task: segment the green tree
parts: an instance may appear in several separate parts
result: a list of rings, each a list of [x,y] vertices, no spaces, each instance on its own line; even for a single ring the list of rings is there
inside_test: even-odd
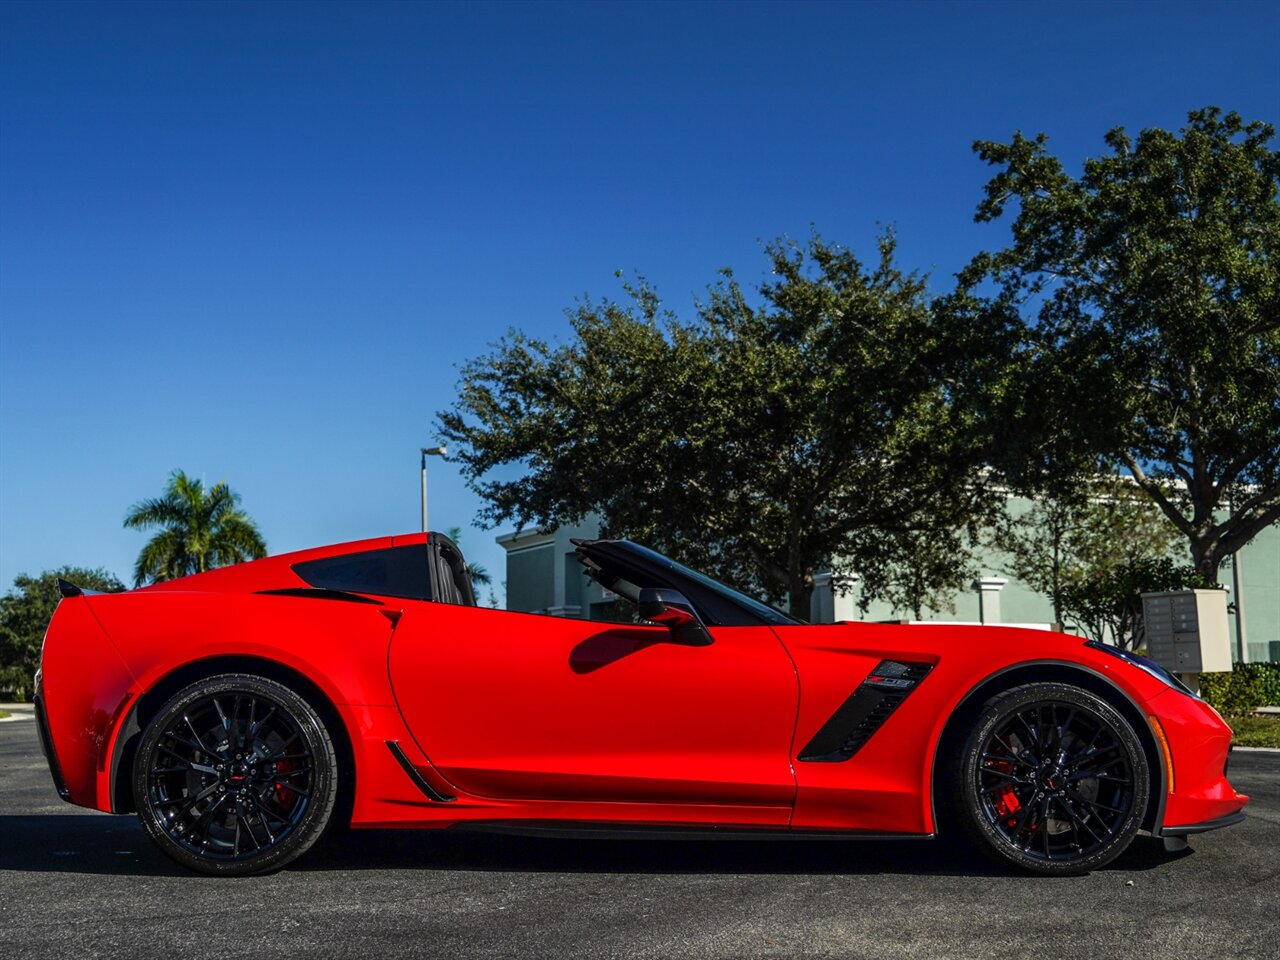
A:
[[[16,696],[23,696],[31,689],[43,638],[60,598],[56,583],[58,577],[86,589],[102,592],[119,592],[125,587],[113,574],[101,569],[90,569],[68,566],[45,572],[36,577],[21,575],[15,578],[13,587],[0,600],[0,688]]]
[[[1075,485],[1037,498],[1026,512],[1016,517],[1006,514],[993,529],[991,544],[1007,556],[1006,571],[1047,597],[1053,605],[1055,621],[1065,621],[1064,596],[1091,577],[1151,560],[1170,557],[1179,545],[1180,536],[1142,489],[1120,477],[1103,475],[1079,479]]]
[[[1010,247],[977,257],[961,278],[969,287],[994,279],[1002,308],[1029,310],[1031,342],[1024,351],[1022,390],[1014,392],[1018,415],[1010,419],[1011,477],[1042,483],[1056,472],[1069,475],[1099,461],[1122,464],[1188,543],[1195,568],[1208,580],[1215,580],[1222,560],[1280,517],[1280,180],[1280,154],[1271,148],[1275,128],[1212,107],[1192,112],[1180,133],[1147,128],[1134,141],[1119,127],[1104,137],[1111,153],[1085,161],[1082,176],[1072,177],[1048,151],[1046,136],[974,144],[980,157],[1000,170],[989,182],[975,219],[991,222],[1015,207]],[[1225,518],[1223,507],[1234,492],[1237,509]]]
[[[467,562],[466,568],[473,584],[488,585],[492,584],[492,578],[485,567],[477,562]],[[461,549],[461,528],[456,526],[447,529],[446,536]]]
[[[880,587],[877,591],[879,598],[889,603],[895,611],[909,612],[914,620],[922,620],[925,609],[955,611],[954,596],[968,587],[976,572],[974,554],[963,537],[939,537],[926,530],[905,532],[894,537],[893,549],[886,551],[879,573]],[[869,606],[869,599],[864,593],[861,604],[864,614]]]
[[[201,480],[190,478],[181,470],[174,470],[161,498],[141,501],[130,508],[124,520],[125,528],[148,529],[157,527],[161,529],[142,549],[135,564],[134,575],[135,586],[189,575],[217,567],[267,556],[266,545],[254,521],[238,507],[240,499],[223,481],[206,490]]]
[[[645,280],[625,285],[627,301],[584,302],[569,313],[573,339],[557,346],[512,331],[493,351],[464,365],[458,401],[438,419],[468,482],[487,502],[485,521],[552,526],[599,513],[606,534],[633,537],[807,617],[815,569],[860,573],[867,602],[891,587],[891,561],[920,541],[954,545],[953,558],[987,498],[975,468],[979,448],[955,398],[971,350],[991,343],[967,323],[959,344],[947,313],[932,308],[923,279],[896,266],[893,236],[882,237],[878,261],[871,266],[815,235],[805,247],[777,241],[766,248],[771,278],[750,296],[727,270],[686,323],[664,308]]]

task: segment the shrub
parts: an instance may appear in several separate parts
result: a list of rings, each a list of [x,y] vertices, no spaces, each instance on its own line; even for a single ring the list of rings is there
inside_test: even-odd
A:
[[[1280,706],[1280,663],[1253,663],[1241,665],[1243,670],[1256,674],[1262,687],[1260,705],[1273,706]]]
[[[10,700],[25,703],[33,686],[33,677],[31,671],[19,666],[0,666],[0,700]]]
[[[1204,699],[1224,714],[1233,715],[1247,714],[1260,705],[1280,706],[1280,663],[1249,663],[1236,664],[1232,672],[1203,674],[1200,678],[1201,692]]]

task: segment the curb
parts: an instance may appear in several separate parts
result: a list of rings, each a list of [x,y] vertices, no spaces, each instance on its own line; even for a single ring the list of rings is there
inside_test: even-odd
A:
[[[1232,752],[1253,752],[1275,754],[1280,754],[1280,748],[1255,747],[1245,746],[1232,746]]]
[[[33,714],[27,713],[15,713],[6,718],[0,718],[0,723],[5,723],[30,720],[34,719]]]

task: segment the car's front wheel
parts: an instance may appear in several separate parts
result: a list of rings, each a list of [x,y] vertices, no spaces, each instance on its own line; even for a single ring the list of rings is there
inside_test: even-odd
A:
[[[968,833],[989,853],[1030,871],[1046,874],[1076,874],[1104,866],[1125,851],[1141,825],[1151,786],[1144,750],[1129,722],[1106,701],[1085,689],[1058,683],[1034,683],[1010,689],[985,703],[958,757],[953,777],[960,818]]]
[[[198,681],[175,694],[145,727],[134,765],[134,788],[139,818],[149,835],[169,857],[194,870],[215,875],[249,875],[277,869],[297,858],[320,838],[333,812],[336,792],[336,759],[333,744],[321,718],[306,700],[281,683],[247,674],[225,674]]]

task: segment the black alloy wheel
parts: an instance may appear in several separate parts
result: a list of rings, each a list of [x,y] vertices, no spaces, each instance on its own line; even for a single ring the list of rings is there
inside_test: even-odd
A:
[[[1030,871],[1046,874],[1078,874],[1104,866],[1126,849],[1141,825],[1150,790],[1150,776],[1143,748],[1131,726],[1108,702],[1088,691],[1066,684],[1038,683],[1015,688],[987,701],[960,755],[954,779],[965,828],[985,851]]]
[[[320,838],[332,814],[336,791],[336,760],[333,744],[318,714],[303,698],[279,683],[252,675],[228,674],[202,680],[177,693],[147,725],[138,751],[134,771],[134,791],[141,822],[154,841],[174,860],[196,871],[218,875],[248,875],[278,869],[308,850]]]

